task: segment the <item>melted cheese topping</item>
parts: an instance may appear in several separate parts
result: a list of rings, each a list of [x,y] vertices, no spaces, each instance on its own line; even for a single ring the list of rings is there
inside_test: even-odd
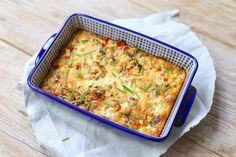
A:
[[[44,90],[69,102],[79,107],[117,123],[140,132],[153,136],[159,136],[161,133],[183,83],[186,75],[184,70],[159,57],[150,55],[135,47],[127,45],[124,41],[117,41],[106,38],[93,33],[82,30],[78,30],[74,35],[65,48],[62,49],[58,58],[54,61],[51,69],[40,86]]]

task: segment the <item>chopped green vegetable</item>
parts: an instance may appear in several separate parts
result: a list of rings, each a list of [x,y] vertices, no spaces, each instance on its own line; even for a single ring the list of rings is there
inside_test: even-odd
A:
[[[121,92],[126,93],[126,92],[116,87],[116,89],[120,91]]]
[[[88,69],[88,73],[91,73],[91,65],[89,65]]]
[[[63,95],[58,96],[63,99],[65,99],[67,97]]]
[[[74,60],[75,52],[74,54],[75,50],[74,52],[73,50],[72,55],[70,59],[71,64],[72,62],[71,66],[73,67],[73,66],[75,59]]]
[[[140,59],[139,57],[137,61],[138,61],[138,64],[139,72],[142,76],[144,72],[144,65],[143,67],[144,63],[143,58]]]
[[[132,113],[130,113],[130,117],[131,116],[137,119],[138,120],[143,120],[141,118],[136,115]]]
[[[132,103],[128,101],[128,104],[130,108],[135,104],[132,104]]]
[[[131,82],[131,87],[132,87],[136,80],[137,79],[133,79]]]
[[[62,138],[62,142],[64,142],[70,139],[71,138],[67,137],[63,139]]]
[[[143,65],[139,64],[138,65],[140,75],[141,74],[145,73],[144,72],[144,70]]]
[[[140,96],[135,92],[133,93],[137,96],[136,97],[140,98]]]
[[[82,56],[90,54],[96,52],[96,50],[92,50],[81,54],[78,54],[78,56]]]
[[[90,102],[87,107],[87,110],[89,110],[92,104],[91,102]]]
[[[100,42],[97,38],[93,38],[93,42],[100,43]]]
[[[80,70],[79,69],[77,75],[79,80],[80,79],[82,78],[82,74]]]
[[[144,62],[143,58],[137,58],[138,63],[142,65],[144,64]]]
[[[155,91],[157,96],[160,95],[160,94],[165,92],[171,88],[171,84],[169,84],[165,85],[165,86],[161,88],[159,87],[155,87],[154,90]]]
[[[82,39],[81,42],[84,43],[89,41],[89,39]]]
[[[130,88],[124,84],[122,84],[123,89],[128,92],[135,95],[139,98],[141,97],[134,91]]]
[[[128,92],[133,94],[134,92],[127,86],[123,84],[122,85],[123,89]]]
[[[116,105],[115,104],[111,104],[106,102],[105,105],[106,106],[108,107],[106,108],[111,107],[115,107]]]
[[[69,75],[70,69],[68,66],[66,73],[66,83],[67,85]]]
[[[89,56],[92,61],[92,55],[90,54]]]
[[[72,97],[73,96],[76,88],[75,86],[71,92]]]
[[[143,51],[143,50],[137,47],[135,48],[137,48],[137,52],[139,52]]]
[[[164,72],[166,72],[170,71],[170,68],[165,66],[164,68]]]
[[[100,47],[99,52],[101,55],[106,55],[105,50],[101,48]]]
[[[155,92],[156,92],[156,96],[160,95],[161,92],[160,89],[156,89]]]
[[[114,56],[111,57],[112,61],[112,62],[116,62],[116,60]]]
[[[78,103],[79,104],[83,102],[85,98],[88,94],[91,87],[89,87],[87,91],[86,91],[82,94]]]
[[[172,85],[169,84],[165,85],[165,86],[162,90],[162,92],[165,92],[172,87],[170,86]]]
[[[117,77],[115,73],[113,71],[112,74],[114,77]]]
[[[148,92],[149,90],[152,86],[152,84],[149,85],[144,87],[143,90],[144,92]]]
[[[154,125],[158,124],[161,120],[160,116],[158,114],[158,116],[154,118],[150,121],[150,125]]]
[[[68,62],[67,62],[65,58],[64,62],[70,69],[70,66]]]

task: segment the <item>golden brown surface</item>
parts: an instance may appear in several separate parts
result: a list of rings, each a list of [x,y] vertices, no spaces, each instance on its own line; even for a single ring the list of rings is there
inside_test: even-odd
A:
[[[36,1],[18,0],[1,0],[0,5],[0,75],[1,73],[0,82],[0,97],[1,101],[0,106],[0,154],[5,157],[23,156],[26,157],[53,156],[39,146],[35,139],[30,123],[24,112],[23,98],[15,89],[16,82],[21,80],[24,64],[33,54],[37,53],[43,44],[50,35],[58,31],[68,15],[75,12],[80,12],[92,15],[107,20],[113,20],[119,18],[144,17],[150,14],[164,11],[172,9],[180,9],[180,15],[175,19],[186,24],[198,35],[209,50],[215,62],[217,76],[216,87],[213,106],[209,114],[195,127],[189,132],[179,139],[162,157],[171,157],[175,156],[182,157],[231,157],[236,155],[236,121],[235,123],[236,116],[236,77],[235,73],[236,69],[236,48],[234,44],[236,41],[236,25],[236,2],[233,0],[214,0],[206,0],[202,1],[190,0],[171,1],[163,0],[153,0],[127,1],[123,0],[117,1],[103,1],[103,3],[99,3],[95,0],[87,1],[73,0],[75,1],[49,0]]]
[[[66,47],[62,49],[59,56],[52,65],[52,67],[40,86],[44,90],[79,107],[110,120],[119,124],[151,136],[159,136],[161,133],[183,83],[185,78],[185,71],[182,69],[159,57],[153,56],[133,46],[129,46],[123,41],[117,41],[103,37],[94,33],[89,32],[82,30],[78,30],[74,35]]]

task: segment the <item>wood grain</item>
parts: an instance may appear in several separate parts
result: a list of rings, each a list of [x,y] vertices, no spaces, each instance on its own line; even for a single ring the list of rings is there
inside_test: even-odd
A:
[[[38,144],[35,139],[30,123],[24,110],[23,99],[22,95],[16,90],[16,82],[20,80],[22,76],[24,63],[31,57],[23,53],[10,45],[0,41],[0,73],[1,77],[0,86],[0,101],[1,99],[0,108],[0,133],[9,137],[3,137],[11,143],[12,147],[21,147],[22,145],[28,149],[34,152],[35,156],[41,154],[47,155],[47,153],[40,149]],[[5,141],[0,140],[2,142],[3,142],[0,146],[4,145]],[[7,147],[3,147],[1,148],[7,149]],[[1,149],[0,152],[1,155]],[[14,150],[13,153],[14,155]]]
[[[165,1],[147,0],[149,1],[122,0],[118,1],[112,0],[101,0],[103,1],[89,0],[85,1],[79,0],[74,1],[52,0],[31,1],[27,0],[0,0],[0,87],[0,152],[1,156],[22,156],[26,157],[37,156],[49,156],[51,155],[39,147],[36,141],[30,124],[24,112],[23,100],[21,95],[15,90],[16,82],[21,80],[24,64],[29,58],[39,50],[46,39],[53,33],[58,31],[60,27],[68,15],[75,12],[81,12],[108,20],[120,18],[143,17],[153,13],[174,9],[180,9],[180,16],[176,17],[176,20],[187,24],[200,38],[208,48],[214,60],[217,74],[216,86],[213,105],[211,111],[204,120],[176,142],[163,156],[181,156],[185,157],[189,156],[198,157],[202,156],[225,157],[229,157],[236,156],[236,86],[236,1],[230,0],[221,1],[221,0],[212,1],[208,0],[202,1],[193,0]]]

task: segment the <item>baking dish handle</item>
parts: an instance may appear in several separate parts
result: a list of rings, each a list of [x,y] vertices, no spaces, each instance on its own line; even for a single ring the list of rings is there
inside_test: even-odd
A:
[[[35,60],[35,64],[36,66],[39,62],[41,58],[44,54],[45,52],[50,46],[55,38],[55,36],[58,34],[56,33],[54,34],[49,38],[47,40],[39,52]]]
[[[195,98],[197,91],[195,87],[191,85],[188,90],[184,98],[183,99],[182,103],[175,121],[175,126],[182,126],[186,120],[191,108]]]

